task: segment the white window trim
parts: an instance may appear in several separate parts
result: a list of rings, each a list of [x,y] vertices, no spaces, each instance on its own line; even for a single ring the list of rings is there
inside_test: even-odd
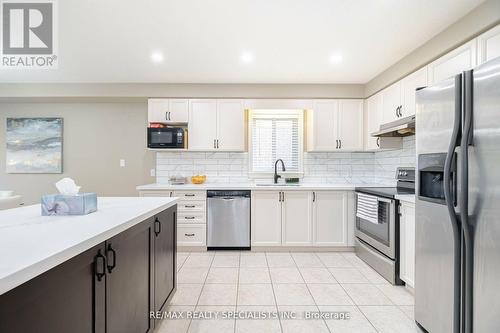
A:
[[[304,174],[304,167],[303,163],[304,155],[304,114],[305,110],[287,109],[256,109],[258,110],[248,109],[248,156],[249,154],[248,163],[248,177],[252,179],[267,178],[275,174],[272,172],[253,172],[252,169],[253,152],[252,137],[252,127],[253,117],[257,116],[260,118],[287,118],[291,116],[298,117],[298,127],[299,131],[298,135],[299,141],[299,148],[298,162],[299,172],[279,172],[281,165],[278,166],[278,174],[283,176],[303,178]]]

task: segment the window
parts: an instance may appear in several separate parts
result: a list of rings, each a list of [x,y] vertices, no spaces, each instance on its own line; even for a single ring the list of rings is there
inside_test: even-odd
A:
[[[287,173],[298,174],[302,173],[303,129],[303,110],[253,110],[250,115],[250,157],[250,172],[255,175],[262,174],[274,173],[274,164],[277,159],[283,159]]]

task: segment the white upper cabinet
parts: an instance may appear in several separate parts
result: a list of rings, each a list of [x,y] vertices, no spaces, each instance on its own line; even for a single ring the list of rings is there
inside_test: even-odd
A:
[[[319,191],[313,193],[313,244],[316,246],[348,246],[348,197],[346,192],[338,191]]]
[[[188,149],[199,151],[245,151],[246,136],[245,111],[241,100],[222,100],[201,99],[190,101],[188,131]]]
[[[217,100],[217,143],[216,141],[217,150],[232,151],[245,151],[246,145],[246,122],[245,111],[242,100]]]
[[[313,109],[307,111],[307,151],[312,152],[343,151],[358,151],[363,149],[363,100],[316,100],[313,104]]]
[[[417,88],[426,87],[428,84],[427,65],[401,80],[402,107],[399,113],[401,117],[406,117],[411,116],[416,114],[416,102],[415,97]]]
[[[339,149],[349,151],[359,151],[363,149],[363,100],[340,100],[339,105],[337,122],[338,130]]]
[[[382,93],[380,92],[365,100],[364,119],[364,147],[365,151],[376,151],[383,150],[402,149],[402,138],[398,137],[373,137],[372,133],[379,131],[382,123]]]
[[[405,117],[415,115],[415,92],[417,88],[428,86],[427,73],[427,67],[424,67],[407,76],[403,79],[382,90],[381,95],[381,114],[380,118],[381,124],[389,123]]]
[[[279,191],[252,191],[251,196],[251,246],[281,246],[282,242],[281,241],[281,220],[282,206],[280,201],[281,195]]]
[[[169,102],[169,122],[182,123],[186,123],[188,122],[189,108],[189,100],[185,99],[170,99]]]
[[[333,151],[339,148],[337,143],[338,135],[337,119],[338,109],[338,100],[318,100],[313,102],[313,109],[307,111],[307,150],[319,152],[324,151]]]
[[[495,27],[482,34],[477,38],[478,44],[478,64],[482,64],[497,57],[500,57],[500,25]]]
[[[382,122],[383,124],[392,122],[400,118],[399,111],[402,105],[401,86],[401,81],[398,81],[385,89],[381,91],[382,97]]]
[[[204,99],[199,100],[191,100],[189,110],[188,139],[188,146],[189,150],[199,150],[203,151],[216,150],[217,124],[217,104],[216,100]]]
[[[382,99],[382,93],[378,93],[365,100],[364,120],[365,138],[365,150],[375,150],[379,148],[380,144],[379,145],[380,138],[375,137],[371,136],[371,134],[378,131],[381,123]]]
[[[148,123],[188,123],[188,107],[189,103],[188,100],[182,99],[148,99]]]
[[[282,209],[282,235],[283,245],[290,246],[310,246],[312,243],[312,202],[311,197],[312,193],[308,191],[288,191],[283,192]]]
[[[475,39],[453,50],[440,58],[436,60],[428,65],[429,84],[433,84],[453,76],[462,72],[463,71],[471,69],[477,65],[476,56],[477,55],[476,44],[477,40]]]

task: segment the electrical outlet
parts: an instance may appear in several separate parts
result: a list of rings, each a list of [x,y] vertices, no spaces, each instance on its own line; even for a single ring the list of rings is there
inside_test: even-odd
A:
[[[125,167],[126,165],[126,161],[124,159],[120,159],[120,167]]]
[[[156,172],[155,169],[150,169],[150,175],[151,177],[155,177],[156,176]]]

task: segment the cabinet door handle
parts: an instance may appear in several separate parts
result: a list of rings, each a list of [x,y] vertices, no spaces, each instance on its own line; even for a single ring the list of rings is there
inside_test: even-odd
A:
[[[342,147],[342,142],[340,138],[339,140],[339,149],[343,148]]]
[[[185,208],[194,208],[197,206],[193,205],[185,205]]]
[[[219,141],[217,138],[216,143],[216,148],[219,149]]]
[[[380,137],[378,137],[376,141],[377,148],[378,147],[380,147]]]
[[[283,192],[279,192],[279,202],[281,202],[282,201],[281,197],[281,193]]]
[[[213,143],[214,149],[216,149],[216,142],[215,138]]]
[[[403,116],[402,111],[402,106],[400,106],[400,111],[399,109],[400,117],[402,117]]]
[[[338,141],[339,141],[337,138],[336,143],[336,149],[340,148],[339,147]]]
[[[282,202],[285,202],[285,194],[286,193],[282,192]]]
[[[398,106],[395,111],[396,113],[396,117],[399,118],[398,110],[399,108]]]
[[[166,111],[165,114],[165,120],[168,120],[168,111]]]
[[[155,218],[154,225],[154,230],[155,236],[158,236],[161,232],[161,223],[159,219],[157,218]]]
[[[316,200],[316,195],[314,191],[312,192],[313,196],[313,202],[317,201]]]
[[[108,263],[107,268],[109,273],[113,272],[112,271],[116,266],[116,251],[112,248],[111,244],[108,244],[106,255],[107,258],[109,253],[113,253],[112,254],[112,264],[108,264],[111,262],[111,260],[108,259]]]
[[[191,216],[187,216],[185,217],[184,218],[184,219],[189,220],[195,219],[195,217]]]
[[[186,197],[193,197],[196,195],[194,194],[185,194]]]
[[[98,252],[94,259],[94,271],[98,281],[101,281],[104,276],[105,276],[106,264],[106,260],[105,256],[102,255],[101,250],[98,250]]]
[[[185,233],[185,236],[190,237],[194,236],[195,234],[194,233],[190,233],[190,234]]]

